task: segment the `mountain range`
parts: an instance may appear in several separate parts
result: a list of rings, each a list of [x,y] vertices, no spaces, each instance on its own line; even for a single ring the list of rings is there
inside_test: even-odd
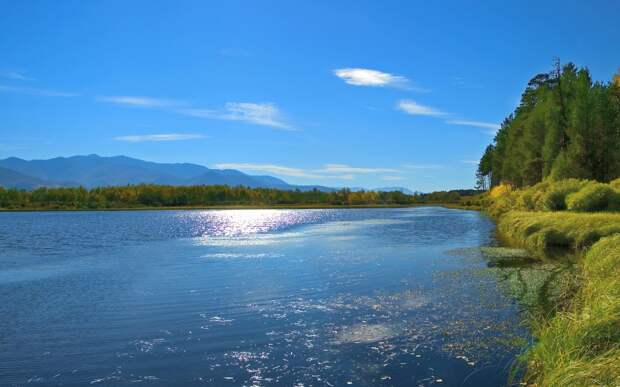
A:
[[[168,185],[222,185],[237,186],[241,185],[253,188],[272,188],[286,190],[307,190],[318,189],[324,191],[333,191],[337,188],[314,185],[292,185],[281,179],[266,175],[249,175],[235,169],[213,169],[190,163],[156,163],[123,156],[104,157],[92,154],[84,156],[60,157],[44,160],[28,160],[12,157],[0,160],[0,186],[8,188],[33,189],[40,187],[69,187],[82,186],[88,188],[103,186],[113,186],[146,183]],[[381,191],[401,191],[405,193],[411,193],[409,189],[398,187],[387,187],[375,189]]]

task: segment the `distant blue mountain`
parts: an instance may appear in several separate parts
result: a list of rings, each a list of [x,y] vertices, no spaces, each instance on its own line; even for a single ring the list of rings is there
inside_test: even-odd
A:
[[[14,157],[0,160],[0,185],[7,187],[14,187],[31,189],[41,186],[83,186],[89,188],[93,187],[147,183],[173,185],[223,185],[291,189],[295,187],[278,178],[267,176],[252,176],[236,170],[222,170],[212,169],[195,164],[183,163],[158,163],[145,161],[124,156],[102,157],[95,155],[86,156],[59,157],[46,160],[25,160]]]
[[[88,188],[104,186],[114,186],[145,183],[167,185],[214,185],[245,186],[253,188],[269,188],[307,191],[315,189],[327,192],[337,191],[339,188],[328,187],[316,185],[292,185],[281,179],[266,175],[249,175],[235,169],[211,169],[200,165],[187,163],[156,163],[123,156],[103,157],[92,154],[85,156],[59,157],[45,160],[26,160],[14,157],[0,160],[0,186],[11,188],[32,189],[39,187],[67,187],[82,186]],[[398,187],[377,188],[378,191],[398,191],[410,193],[406,188]],[[352,188],[352,190],[360,190],[363,188]]]
[[[23,189],[31,189],[44,186],[57,186],[56,184],[40,179],[20,173],[10,169],[0,167],[0,186],[7,187]]]

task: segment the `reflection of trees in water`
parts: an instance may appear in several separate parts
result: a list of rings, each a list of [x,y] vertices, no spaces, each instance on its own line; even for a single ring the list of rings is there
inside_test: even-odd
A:
[[[536,264],[526,263],[522,265],[512,265],[508,267],[497,267],[497,272],[501,289],[518,302],[526,312],[533,316],[546,315],[552,314],[566,305],[574,292],[578,282],[576,273],[577,269],[574,265],[566,263],[540,263]]]

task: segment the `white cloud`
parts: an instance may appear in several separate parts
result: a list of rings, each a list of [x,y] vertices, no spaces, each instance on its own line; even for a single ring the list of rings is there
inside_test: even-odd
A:
[[[499,130],[500,126],[499,124],[479,121],[461,120],[449,120],[445,122],[452,125],[454,125],[471,126],[486,129],[490,129],[494,131],[495,131]]]
[[[354,180],[357,174],[390,173],[398,173],[398,170],[389,168],[367,168],[353,167],[342,164],[326,164],[320,169],[304,169],[285,166],[272,164],[236,163],[221,163],[215,165],[216,168],[223,169],[237,169],[249,172],[259,172],[285,176],[289,176],[301,178],[322,179]]]
[[[144,96],[101,96],[96,99],[105,102],[129,106],[152,108],[172,108],[177,107],[174,112],[185,115],[204,118],[245,122],[257,125],[266,126],[288,130],[297,130],[291,125],[284,120],[283,115],[275,104],[271,103],[231,102],[226,103],[222,109],[205,109],[182,107],[182,102],[169,99],[163,99]]]
[[[302,169],[271,164],[234,163],[221,163],[215,165],[216,168],[221,169],[237,169],[245,171],[273,173],[273,174],[296,177],[311,178],[323,178],[319,175],[310,173]]]
[[[227,102],[223,109],[216,110],[210,109],[183,109],[178,112],[192,116],[213,119],[240,121],[258,125],[271,127],[288,130],[297,130],[285,121],[282,114],[276,105],[271,103],[232,102]]]
[[[57,97],[75,97],[80,95],[76,93],[65,92],[43,89],[29,88],[8,86],[4,85],[0,85],[0,91],[11,92],[38,96]]]
[[[133,142],[131,143],[142,142],[158,142],[175,141],[192,140],[208,138],[209,137],[199,134],[184,134],[172,133],[170,134],[161,134],[139,135],[132,135],[115,137],[114,139],[118,141]]]
[[[280,111],[274,104],[268,103],[246,103],[230,102],[225,105],[225,109],[229,112],[226,116],[226,119],[244,121],[266,126],[270,126],[283,129],[288,129],[291,127],[282,120]]]
[[[410,81],[405,77],[370,69],[358,68],[343,68],[333,70],[334,75],[344,80],[348,84],[358,86],[385,87],[392,87],[410,89],[416,89],[411,86]]]
[[[99,101],[112,103],[130,106],[143,107],[155,108],[168,107],[173,106],[178,104],[178,102],[172,100],[155,98],[143,96],[102,96],[97,98]]]
[[[21,72],[13,71],[6,71],[4,72],[0,72],[0,77],[1,77],[13,80],[31,81],[35,80],[34,78],[27,76]]]
[[[398,109],[403,111],[408,114],[415,115],[431,116],[438,117],[447,115],[443,112],[431,107],[419,104],[414,101],[405,99],[399,101],[397,105]]]
[[[442,165],[432,164],[405,164],[401,167],[408,169],[415,170],[431,170],[442,169],[443,167]]]
[[[333,173],[356,174],[363,174],[386,173],[394,173],[399,171],[394,169],[388,168],[375,168],[353,167],[348,165],[342,164],[325,164],[323,169],[317,170],[317,172],[328,173]]]
[[[387,181],[396,181],[405,180],[405,177],[401,176],[384,176],[380,177],[380,180]]]

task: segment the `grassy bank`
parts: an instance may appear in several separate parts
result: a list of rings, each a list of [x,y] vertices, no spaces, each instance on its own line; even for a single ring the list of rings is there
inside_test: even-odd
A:
[[[525,381],[542,386],[620,386],[620,234],[602,239],[590,248],[581,263],[581,287],[566,310],[557,312],[553,318],[540,323],[536,330],[537,342],[526,355],[527,368]]]
[[[569,252],[578,254],[583,252],[603,237],[620,233],[620,213],[582,213],[560,212],[534,212],[512,211],[500,217],[498,221],[498,230],[500,235],[512,243],[526,248],[532,252],[542,256],[547,256],[556,252],[561,254]]]
[[[576,180],[566,180],[557,182],[547,181],[526,189],[516,190],[508,186],[498,186],[489,193],[478,198],[480,205],[498,220],[498,234],[513,244],[526,248],[540,257],[558,257],[558,254],[577,257],[577,275],[573,282],[576,286],[569,289],[572,294],[562,299],[566,304],[557,306],[551,315],[538,315],[532,322],[536,343],[521,357],[525,366],[525,382],[531,385],[544,386],[620,386],[620,215],[617,211],[620,185],[618,180],[608,184]]]

